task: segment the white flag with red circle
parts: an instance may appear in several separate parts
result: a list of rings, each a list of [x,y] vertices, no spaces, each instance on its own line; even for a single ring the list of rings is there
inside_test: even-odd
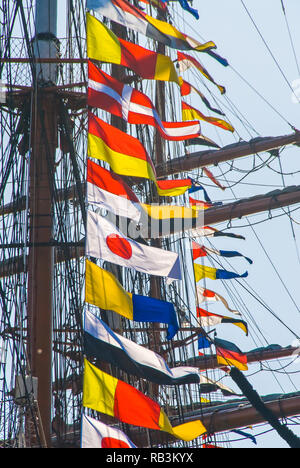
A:
[[[84,414],[82,417],[81,442],[81,448],[103,448],[107,449],[112,448],[116,448],[120,449],[127,448],[137,448],[126,435],[120,430],[106,425],[100,421],[94,419]]]
[[[182,280],[181,272],[180,261],[177,253],[142,244],[132,239],[125,236],[118,228],[105,218],[94,212],[87,210],[86,256],[98,258],[122,266],[134,269],[141,272],[151,275],[166,277],[170,280]]]

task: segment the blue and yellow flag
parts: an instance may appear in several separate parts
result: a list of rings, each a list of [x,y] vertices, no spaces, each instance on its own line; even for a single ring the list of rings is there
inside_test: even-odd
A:
[[[243,273],[245,274],[240,275],[229,271],[206,266],[194,263],[194,267],[195,279],[196,283],[202,279],[207,278],[214,280],[221,279],[227,280],[228,279],[240,278],[244,278],[248,276],[248,272]]]
[[[85,291],[85,302],[105,310],[113,311],[131,320],[141,322],[152,322],[164,323],[168,325],[167,339],[170,340],[175,336],[179,328],[176,312],[172,303],[149,297],[128,293],[122,286],[115,276],[111,273],[101,268],[91,261],[86,260]]]

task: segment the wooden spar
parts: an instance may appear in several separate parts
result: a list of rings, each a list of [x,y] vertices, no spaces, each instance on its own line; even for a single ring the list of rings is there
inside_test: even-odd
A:
[[[266,422],[259,412],[246,400],[238,400],[240,401],[230,402],[214,406],[206,409],[205,407],[198,410],[194,410],[190,407],[190,413],[185,413],[184,423],[195,421],[200,419],[206,428],[209,434],[215,434],[221,432],[228,431],[248,426],[264,423]],[[277,418],[285,418],[294,416],[300,414],[300,395],[298,391],[296,394],[281,395],[280,398],[261,397],[267,407]],[[178,440],[171,436],[170,434],[159,431],[151,431],[151,437],[152,447],[163,444],[174,443]],[[147,447],[147,439],[145,431],[138,431],[132,430],[130,434],[131,440],[139,447]],[[172,419],[172,426],[182,424],[182,421]]]
[[[155,99],[155,106],[162,120],[165,120],[165,101],[166,89],[165,82],[161,81],[157,81],[155,85],[156,92]],[[163,164],[165,160],[165,149],[166,147],[165,142],[157,129],[155,129],[154,146],[153,148],[154,152],[154,165]],[[155,333],[159,330],[159,323],[152,323],[148,330],[148,340],[149,348],[161,355],[162,350],[162,346],[160,334]],[[152,276],[150,278],[150,296],[154,298],[161,299],[161,295],[162,285],[161,278]],[[159,385],[152,383],[150,389],[150,396],[155,399],[158,399],[159,393]],[[159,42],[157,45],[157,52],[165,56],[166,49],[165,45]],[[162,248],[161,239],[151,239],[151,245],[157,248]],[[159,196],[156,193],[149,202],[159,204]],[[157,16],[157,20],[166,20],[166,16],[158,11]]]
[[[271,151],[289,145],[300,145],[300,132],[295,130],[295,133],[289,135],[274,137],[257,138],[250,141],[227,146],[219,150],[213,150],[196,152],[168,161],[156,167],[157,175],[159,177],[164,177],[183,172],[188,172],[198,168],[214,165],[218,165],[219,163],[240,158],[258,153]]]
[[[48,448],[51,440],[51,412],[52,390],[51,384],[52,364],[52,296],[53,260],[53,247],[49,244],[52,237],[52,206],[49,167],[54,161],[56,146],[55,130],[57,126],[55,108],[56,102],[39,96],[37,100],[38,110],[35,121],[36,125],[33,129],[33,150],[31,155],[30,184],[31,189],[29,206],[30,212],[30,242],[28,262],[28,352],[32,375],[38,378],[38,403]],[[40,247],[34,244],[47,243],[47,247]],[[40,119],[39,113],[42,113],[43,120]]]
[[[284,347],[286,348],[270,349],[266,348],[258,351],[251,351],[244,354],[247,356],[247,360],[248,364],[252,364],[256,363],[280,359],[289,357],[294,356],[295,360],[299,355],[299,348],[293,347]],[[212,369],[224,368],[224,365],[218,364],[216,355],[199,357],[192,358],[182,363],[178,362],[178,367],[182,366],[195,367],[200,371],[204,371]],[[161,328],[155,331],[158,333],[166,332],[166,328]],[[136,330],[136,332],[146,331],[146,330],[141,330]],[[161,349],[160,351],[162,354],[163,352]],[[184,329],[180,329],[181,331]]]
[[[26,209],[26,197],[21,197],[14,202],[1,206],[0,207],[0,216],[1,216],[17,212],[17,211],[21,211]],[[78,191],[75,185],[67,189],[61,189],[56,191],[56,199],[59,201],[69,200],[72,199],[74,200],[77,196]],[[85,189],[85,183],[82,183],[81,190],[84,191]]]
[[[276,209],[300,203],[300,186],[292,187],[279,191],[274,191],[262,196],[258,196],[242,200],[226,205],[206,210],[204,216],[204,220],[206,225],[214,224],[225,221],[229,221],[233,219],[239,219],[245,216],[261,212],[267,212]]]
[[[227,221],[260,212],[271,211],[278,208],[292,205],[296,203],[300,203],[300,186],[273,192],[268,194],[255,197],[228,204],[223,206],[206,210],[204,220],[206,224],[212,225],[222,221]],[[10,258],[4,262],[0,263],[0,278],[20,273],[24,271],[24,265],[23,256]],[[0,215],[7,214],[18,209],[25,209],[25,200],[21,199],[20,201],[0,208]],[[64,196],[62,191],[60,195],[64,200],[66,196],[74,197],[76,193],[76,187],[68,189]],[[64,261],[64,256],[60,249],[56,247],[55,262],[60,262]],[[84,255],[84,249],[79,246],[70,252],[71,258],[74,253],[74,255]],[[204,224],[200,222],[198,227]],[[197,227],[196,224],[192,227]]]
[[[193,229],[201,228],[202,226],[213,225],[218,223],[235,219],[240,219],[245,216],[262,212],[270,212],[273,210],[300,203],[300,186],[296,186],[281,190],[274,191],[264,195],[244,199],[231,203],[206,210],[199,215],[198,218],[188,219],[168,219],[151,223],[151,236],[163,237],[178,233],[189,233],[193,236]],[[146,227],[140,232],[146,239],[149,233]]]
[[[266,194],[256,196],[249,198],[243,199],[230,203],[205,210],[204,220],[206,225],[211,225],[225,221],[229,221],[233,219],[238,219],[248,215],[266,211],[269,211],[283,207],[292,205],[300,202],[300,186],[295,186],[280,190],[273,191]],[[18,211],[24,210],[26,206],[26,198],[23,197],[13,202],[0,207],[0,216],[12,213]],[[62,189],[56,192],[57,201],[76,198],[77,194],[75,185],[66,190]],[[82,183],[82,190],[84,191],[86,185]]]
[[[235,367],[231,369],[230,374],[231,377],[252,405],[259,413],[263,419],[271,425],[276,431],[281,438],[285,440],[288,445],[292,448],[300,448],[300,440],[286,425],[281,423],[278,418],[271,409],[267,407],[256,391],[248,381],[242,372]]]
[[[272,360],[279,359],[292,356],[299,356],[299,348],[293,347],[284,347],[286,348],[274,349],[268,349],[254,350],[246,353],[247,359],[248,364],[267,361]],[[213,355],[208,355],[206,356],[201,356],[190,359],[183,364],[191,367],[195,367],[202,371],[209,369],[221,368],[225,366],[218,364],[217,360],[217,356]]]

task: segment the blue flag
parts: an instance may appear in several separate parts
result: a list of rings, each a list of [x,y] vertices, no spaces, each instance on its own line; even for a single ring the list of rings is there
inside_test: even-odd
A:
[[[178,0],[182,8],[192,14],[197,20],[199,19],[199,15],[198,11],[190,7],[190,6],[187,0]]]
[[[216,279],[229,279],[240,278],[244,278],[248,277],[248,272],[245,272],[245,273],[241,275],[225,270],[217,269],[216,272]]]
[[[211,347],[211,343],[210,342],[205,336],[201,335],[199,335],[198,338],[198,350],[203,349],[207,349]]]
[[[150,322],[158,322],[168,324],[168,330],[167,339],[170,340],[175,336],[179,328],[176,313],[174,307],[171,303],[154,298],[138,295],[132,294],[133,310],[133,321]]]
[[[213,203],[212,202],[207,192],[202,185],[199,184],[192,179],[191,179],[193,186],[188,190],[189,194],[194,193],[200,190],[204,191],[203,192],[205,201],[209,203]]]

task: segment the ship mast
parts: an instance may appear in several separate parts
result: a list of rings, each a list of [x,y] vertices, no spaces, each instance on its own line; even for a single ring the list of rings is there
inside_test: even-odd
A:
[[[56,82],[57,64],[42,64],[35,66],[35,74],[33,82],[33,98],[31,139],[32,149],[30,160],[29,227],[30,244],[28,262],[28,353],[31,372],[38,382],[38,394],[37,399],[41,416],[41,422],[45,436],[47,447],[50,447],[51,429],[52,385],[52,352],[53,346],[52,339],[53,277],[54,251],[51,241],[53,236],[52,215],[52,202],[51,183],[57,144],[58,112],[58,104],[52,93],[45,93],[44,88],[48,86],[54,86]],[[35,56],[42,58],[55,58],[57,54],[56,42],[57,28],[57,0],[37,0],[36,7],[34,50]],[[45,244],[40,248],[39,243]]]
[[[265,423],[266,419],[245,399],[240,399],[237,401],[231,401],[214,405],[208,408],[202,406],[199,410],[188,408],[182,408],[186,415],[185,422],[191,422],[200,419],[203,423],[211,435],[258,424]],[[267,409],[273,413],[276,418],[287,418],[299,414],[300,410],[300,395],[298,391],[297,393],[281,395],[280,398],[272,396],[261,397],[264,402]],[[151,431],[151,439],[153,444],[157,446],[163,443],[176,443],[176,439],[168,434],[163,434],[158,431]],[[144,431],[137,433],[132,433],[132,440],[140,447],[147,447],[147,438]],[[172,423],[175,425],[181,423],[173,418]]]

